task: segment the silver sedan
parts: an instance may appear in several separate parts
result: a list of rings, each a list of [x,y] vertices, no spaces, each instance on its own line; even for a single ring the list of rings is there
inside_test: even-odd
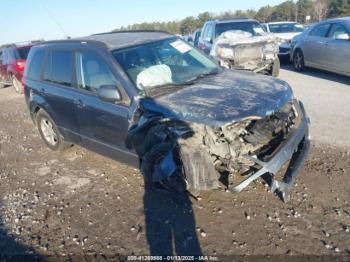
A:
[[[307,67],[311,67],[329,71],[343,75],[350,76],[350,17],[346,17],[344,18],[332,19],[323,21],[313,25],[302,34],[294,37],[291,44],[292,48],[291,58],[293,63],[294,69],[297,71],[303,71]]]

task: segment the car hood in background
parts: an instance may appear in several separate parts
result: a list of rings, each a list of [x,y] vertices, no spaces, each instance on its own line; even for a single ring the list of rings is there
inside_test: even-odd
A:
[[[294,37],[301,34],[303,32],[297,32],[295,33],[274,33],[275,36],[281,39],[286,40],[290,40],[294,38],[292,37]]]
[[[176,118],[184,121],[200,123],[212,126],[221,126],[227,123],[234,122],[249,117],[265,117],[277,111],[293,98],[292,91],[288,84],[281,80],[275,78],[244,71],[224,70],[213,76],[208,76],[192,85],[184,88],[173,93],[169,93],[158,97],[148,97],[144,98],[140,101],[142,109],[161,114],[166,117]]]

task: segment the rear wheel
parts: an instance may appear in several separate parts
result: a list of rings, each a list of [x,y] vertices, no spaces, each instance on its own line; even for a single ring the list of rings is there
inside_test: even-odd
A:
[[[70,147],[70,144],[65,143],[63,138],[60,134],[55,123],[51,117],[45,111],[41,109],[37,114],[36,117],[36,121],[37,127],[41,136],[45,143],[50,149],[55,150],[61,150]]]
[[[23,86],[21,82],[13,75],[11,75],[12,84],[14,88],[17,93],[22,94],[23,92]]]
[[[296,71],[301,72],[305,70],[305,67],[304,56],[301,50],[296,50],[293,57],[293,66]]]

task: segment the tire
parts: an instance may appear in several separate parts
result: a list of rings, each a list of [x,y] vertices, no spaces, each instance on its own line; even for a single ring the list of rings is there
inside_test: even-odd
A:
[[[62,135],[60,134],[56,125],[52,118],[49,115],[49,114],[42,109],[41,109],[37,112],[35,120],[39,133],[47,146],[49,148],[52,150],[63,150],[70,147],[71,145],[65,142]]]
[[[305,70],[305,64],[303,52],[299,49],[297,49],[294,54],[293,57],[293,66],[296,72],[301,72]]]
[[[21,82],[13,75],[11,75],[12,84],[14,88],[17,93],[22,94],[23,92],[23,86]]]
[[[280,66],[281,66],[279,58],[278,57],[275,59],[270,72],[271,76],[276,77],[278,77],[280,72]]]
[[[161,189],[165,190],[169,192],[176,192],[184,195],[187,190],[187,184],[185,180],[179,171],[175,171],[171,176],[166,179],[160,181],[154,182],[152,176],[155,168],[157,164],[161,162],[166,154],[174,148],[173,142],[167,141],[163,142],[155,145],[143,156],[141,166],[141,170],[144,176],[145,182],[145,186],[147,187]]]

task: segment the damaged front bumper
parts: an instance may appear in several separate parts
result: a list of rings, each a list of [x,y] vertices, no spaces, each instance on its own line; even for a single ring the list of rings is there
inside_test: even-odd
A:
[[[299,172],[308,154],[310,145],[309,129],[308,128],[309,120],[301,102],[295,105],[300,108],[298,108],[301,115],[301,120],[300,124],[287,141],[281,147],[270,160],[265,162],[260,160],[255,156],[245,156],[250,160],[262,167],[251,175],[238,185],[229,188],[230,191],[235,192],[240,192],[252,182],[258,178],[267,175],[268,180],[272,192],[278,194],[285,203],[289,200],[289,189],[293,186],[295,179]],[[282,181],[275,180],[274,177],[290,159],[290,162]]]

